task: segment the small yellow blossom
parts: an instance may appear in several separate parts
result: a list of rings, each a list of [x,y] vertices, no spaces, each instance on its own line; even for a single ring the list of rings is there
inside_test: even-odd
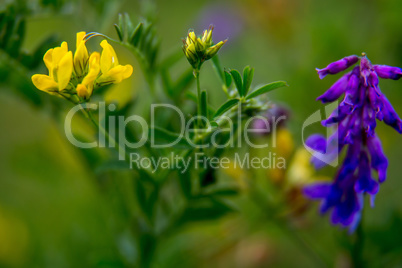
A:
[[[120,83],[124,79],[130,77],[133,71],[132,66],[128,64],[123,66],[124,65],[119,65],[118,59],[114,50],[112,46],[104,39],[100,44],[103,49],[102,53],[100,57],[100,67],[102,74],[97,81],[98,83],[103,84]]]
[[[81,77],[85,72],[86,67],[88,59],[89,59],[89,55],[85,44],[84,37],[87,34],[84,32],[78,32],[76,38],[76,50],[74,54],[74,69],[77,76],[77,77]]]
[[[77,32],[76,49],[75,54],[68,50],[67,42],[63,42],[60,47],[49,49],[44,56],[44,62],[49,72],[49,75],[36,74],[32,76],[33,83],[37,88],[50,94],[62,96],[74,102],[78,102],[87,101],[91,96],[95,88],[113,83],[119,83],[123,80],[131,76],[133,69],[131,65],[119,65],[116,54],[112,46],[105,40],[100,43],[103,50],[101,55],[98,52],[88,53],[86,46],[85,32]]]
[[[60,47],[57,47],[53,49],[49,49],[44,56],[44,61],[47,68],[49,72],[49,75],[36,74],[32,76],[32,80],[35,86],[40,90],[50,93],[61,91],[65,89],[69,83],[72,73],[73,69],[72,52],[68,50],[67,42],[63,42]]]
[[[212,35],[213,28],[211,25],[208,30],[205,30],[201,38],[196,36],[193,30],[189,31],[187,38],[182,42],[184,43],[183,48],[184,53],[189,62],[194,69],[199,69],[204,61],[211,59],[219,50],[226,42],[228,40],[221,41],[213,46]]]

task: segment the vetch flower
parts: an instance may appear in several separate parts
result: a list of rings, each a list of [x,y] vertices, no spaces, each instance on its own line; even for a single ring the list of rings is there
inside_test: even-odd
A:
[[[363,206],[364,193],[371,195],[371,203],[373,207],[375,196],[379,190],[379,183],[385,182],[388,165],[388,161],[383,151],[380,140],[375,132],[377,120],[382,121],[402,134],[402,121],[399,117],[386,97],[380,90],[378,77],[397,80],[402,77],[402,72],[400,68],[383,65],[372,65],[364,53],[361,57],[353,56],[346,57],[329,65],[323,69],[317,69],[320,79],[329,74],[335,74],[345,70],[360,60],[360,64],[354,67],[352,71],[345,74],[329,89],[317,99],[325,103],[332,102],[344,95],[343,99],[328,119],[321,121],[326,128],[335,124],[336,130],[333,135],[326,140],[323,136],[315,134],[307,139],[306,144],[317,152],[325,153],[325,159],[313,155],[312,162],[317,169],[324,166],[337,156],[342,150],[346,149],[346,155],[341,166],[338,171],[333,182],[321,182],[305,187],[304,194],[312,199],[321,200],[321,214],[331,210],[331,222],[346,227],[352,232],[359,223]],[[373,171],[377,171],[377,180],[373,174]]]
[[[197,37],[193,30],[190,30],[186,39],[183,39],[183,50],[186,57],[194,69],[199,70],[203,62],[212,58],[226,42],[228,40],[221,41],[214,45],[213,44],[212,37],[213,27],[210,25],[209,29],[204,31],[202,37]]]
[[[119,83],[123,80],[131,76],[133,70],[131,65],[119,65],[118,59],[112,46],[104,39],[101,43],[103,50],[101,55],[97,52],[89,53],[86,47],[86,43],[88,39],[85,32],[77,32],[76,49],[75,54],[68,50],[67,42],[63,42],[60,47],[49,49],[44,56],[44,61],[50,75],[36,74],[32,76],[32,81],[37,88],[50,94],[56,95],[67,99],[75,103],[88,101],[92,94],[94,89],[106,85],[114,83]]]
[[[82,77],[86,70],[87,62],[89,58],[89,56],[85,43],[84,38],[86,34],[86,32],[78,32],[76,36],[76,50],[74,54],[74,70],[77,77]]]
[[[68,50],[68,46],[66,42],[63,42],[60,47],[50,49],[45,53],[44,57],[44,61],[47,68],[49,72],[49,75],[36,74],[32,76],[32,80],[34,85],[40,90],[53,94],[56,92],[62,91],[67,88],[73,71],[73,67],[72,52]]]
[[[77,85],[77,92],[78,96],[84,99],[85,99],[89,98],[92,94],[94,86],[94,82],[96,78],[97,78],[100,71],[100,56],[98,52],[93,52],[90,57],[89,60],[88,68],[88,72],[82,81],[82,83]]]
[[[124,65],[119,65],[118,59],[115,52],[113,48],[107,41],[108,40],[103,40],[100,45],[103,49],[102,53],[100,57],[100,62],[101,76],[97,80],[98,85],[105,85],[115,83],[120,83],[124,79],[130,77],[133,71],[132,66],[128,64],[123,66]]]

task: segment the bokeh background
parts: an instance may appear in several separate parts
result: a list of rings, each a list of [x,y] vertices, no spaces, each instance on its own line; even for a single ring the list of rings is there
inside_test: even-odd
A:
[[[71,105],[35,89],[30,80],[32,73],[46,73],[42,60],[23,65],[19,56],[13,57],[0,48],[0,267],[134,267],[140,255],[152,250],[152,267],[324,267],[323,263],[315,259],[325,259],[331,267],[352,267],[354,237],[329,223],[328,218],[317,215],[317,204],[307,204],[299,195],[289,197],[290,207],[299,210],[290,222],[295,236],[291,235],[269,219],[270,211],[247,195],[241,195],[229,201],[235,203],[239,212],[226,214],[219,217],[185,221],[153,246],[149,246],[146,238],[138,240],[132,225],[138,215],[138,205],[130,187],[132,179],[127,171],[103,168],[100,164],[108,155],[107,150],[80,150],[69,143],[63,131],[64,115]],[[15,5],[15,19],[26,19],[26,27],[21,47],[25,55],[44,54],[36,49],[42,44],[52,47],[64,40],[74,45],[76,31],[97,31],[117,38],[113,26],[121,12],[127,12],[134,22],[141,17],[155,19],[161,46],[158,57],[162,59],[181,50],[182,39],[190,28],[200,32],[211,24],[215,25],[214,40],[230,39],[220,52],[221,66],[240,69],[249,64],[256,69],[254,85],[283,79],[291,86],[269,94],[271,100],[288,107],[291,115],[286,127],[291,139],[285,140],[283,145],[290,147],[289,163],[301,160],[288,169],[296,184],[313,180],[317,177],[332,177],[336,170],[329,167],[315,174],[307,164],[302,151],[302,124],[307,117],[323,107],[314,100],[336,80],[335,76],[319,80],[314,69],[346,56],[366,52],[372,63],[402,66],[402,2],[398,0],[340,0],[336,1],[300,0],[157,1],[89,0],[85,1],[49,0],[0,0],[0,11]],[[402,138],[392,129],[380,123],[377,129],[389,161],[388,180],[382,185],[374,208],[365,207],[362,226],[364,239],[361,255],[369,267],[402,267],[402,213],[400,167],[402,156]],[[106,92],[104,98],[122,105],[134,101],[133,113],[145,113],[151,97],[135,57],[124,48],[114,45],[122,63],[130,63],[135,67],[132,78]],[[201,83],[211,95],[211,103],[217,105],[225,100],[218,79],[212,69],[204,66]],[[398,113],[402,114],[402,81],[380,81],[380,87],[393,104]],[[81,122],[75,122],[77,134],[91,139],[97,132],[83,117]],[[221,175],[241,182],[243,176],[248,177],[248,171],[239,171]],[[306,134],[317,132],[324,133],[325,129],[318,123],[305,130]],[[178,73],[189,67],[184,56],[174,68]],[[164,194],[174,204],[176,193],[168,188]],[[270,180],[266,172],[258,172],[258,180]],[[91,49],[99,49],[94,41],[89,45]]]

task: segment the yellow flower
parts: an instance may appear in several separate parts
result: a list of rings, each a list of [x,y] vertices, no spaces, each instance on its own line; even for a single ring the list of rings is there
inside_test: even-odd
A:
[[[44,61],[47,68],[49,72],[49,75],[36,74],[32,76],[32,80],[34,85],[40,90],[50,93],[54,93],[65,89],[69,83],[72,75],[73,69],[73,63],[72,52],[68,50],[67,42],[63,42],[60,47],[53,48],[48,50],[44,56]]]
[[[184,43],[183,48],[184,53],[189,62],[194,69],[199,69],[204,61],[211,59],[219,50],[226,42],[228,40],[221,41],[217,44],[213,46],[212,35],[213,28],[211,25],[208,30],[205,30],[202,37],[197,37],[193,30],[189,31],[187,38],[182,42]]]
[[[123,66],[124,65],[119,65],[118,59],[115,52],[113,48],[107,41],[108,40],[103,40],[100,45],[101,45],[103,49],[102,53],[100,57],[100,67],[102,75],[95,81],[101,85],[104,85],[114,83],[120,83],[124,79],[130,77],[133,71],[132,66],[128,64]]]
[[[77,85],[77,95],[82,98],[86,99],[90,97],[92,94],[94,86],[94,82],[96,78],[97,78],[100,71],[100,56],[98,52],[93,52],[90,57],[89,60],[89,70],[87,74],[84,78],[81,83]]]
[[[61,96],[75,103],[79,102],[88,101],[96,87],[113,83],[118,83],[127,78],[132,74],[133,69],[131,65],[120,65],[113,47],[104,39],[101,43],[103,50],[101,56],[97,51],[89,54],[85,44],[87,40],[85,32],[77,32],[76,49],[73,57],[72,51],[68,51],[67,43],[63,42],[60,47],[49,49],[45,54],[43,59],[50,75],[36,74],[32,76],[32,81],[37,88],[50,94]]]
[[[83,39],[86,34],[86,32],[78,32],[76,36],[76,50],[74,54],[74,69],[77,76],[80,77],[85,73],[87,62],[89,57],[85,42]]]

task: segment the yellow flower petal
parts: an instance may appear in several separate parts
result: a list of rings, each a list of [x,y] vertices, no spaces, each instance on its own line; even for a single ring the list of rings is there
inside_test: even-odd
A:
[[[111,78],[109,80],[113,82],[111,83],[120,83],[124,78],[124,73],[126,70],[126,66],[125,66],[120,65],[113,68],[107,73],[107,77]]]
[[[196,36],[194,31],[191,31],[188,35],[189,39],[193,42],[195,42],[197,38],[197,36]]]
[[[56,47],[53,49],[52,58],[52,62],[53,68],[56,66],[68,51],[68,47],[66,42],[63,42],[60,47]]]
[[[81,31],[83,32],[78,32],[76,35],[76,49],[78,48],[81,43],[82,41],[83,43],[83,38],[85,37],[86,33],[87,32]]]
[[[58,90],[58,84],[49,76],[40,74],[36,74],[32,76],[32,81],[33,83],[39,90],[47,92],[53,92]]]
[[[113,48],[107,41],[108,40],[103,40],[100,45],[101,45],[103,49],[100,60],[101,68],[102,73],[106,73],[112,68],[118,65],[119,64],[118,61],[116,54]]]
[[[128,64],[129,65],[119,65],[110,69],[107,73],[102,75],[97,82],[102,83],[108,84],[115,83],[119,83],[124,79],[130,77],[133,71],[133,70],[132,66]]]
[[[91,95],[93,90],[94,84],[95,79],[98,77],[100,70],[100,57],[99,53],[95,52],[91,54],[89,61],[89,69],[88,73],[84,78],[82,82],[82,84],[86,86],[88,89],[90,95]]]
[[[85,37],[85,32],[79,32],[78,34],[77,32],[77,36],[76,45],[77,43],[76,50],[74,56],[74,69],[77,75],[77,76],[81,77],[85,72],[88,59],[89,55],[84,41],[83,40],[84,35]]]
[[[53,71],[52,57],[53,53],[53,48],[51,49],[49,49],[45,54],[43,58],[45,64],[49,72],[49,75],[52,75]]]
[[[86,99],[90,96],[90,92],[88,90],[85,85],[82,84],[78,84],[76,89],[77,91],[77,95],[82,98]]]
[[[59,89],[59,91],[61,91],[66,88],[70,80],[72,74],[73,66],[73,62],[72,53],[73,52],[69,51],[63,57],[60,61],[58,67],[57,73],[57,77]]]

